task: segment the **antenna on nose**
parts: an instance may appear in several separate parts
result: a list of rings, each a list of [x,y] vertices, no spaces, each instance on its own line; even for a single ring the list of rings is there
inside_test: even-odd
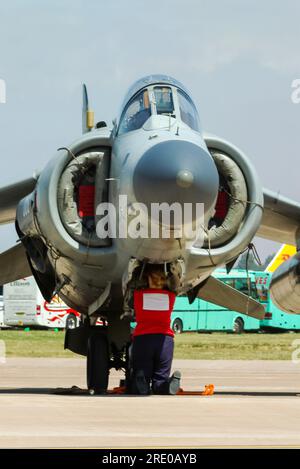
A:
[[[94,126],[94,113],[89,107],[88,97],[87,88],[85,84],[83,84],[83,90],[82,111],[82,133],[86,133],[92,130]]]

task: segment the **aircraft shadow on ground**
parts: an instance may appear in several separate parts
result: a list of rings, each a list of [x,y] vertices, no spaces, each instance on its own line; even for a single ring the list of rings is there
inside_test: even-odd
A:
[[[89,396],[88,390],[75,387],[77,388],[71,388],[4,388],[0,389],[0,395],[15,394],[26,394],[47,395],[74,396]],[[214,396],[239,396],[262,397],[300,397],[300,389],[298,392],[278,391],[218,391],[214,393]],[[100,397],[152,397],[150,396],[143,396],[124,394],[113,394],[110,393],[106,394],[101,394]],[[197,398],[198,396],[187,396]],[[185,396],[176,396],[179,397],[187,397]],[[207,396],[200,396],[202,397],[209,397]]]
[[[79,396],[87,397],[85,396],[94,397],[125,397],[123,396],[130,397],[150,397],[148,396],[141,396],[125,394],[115,394],[111,393],[103,394],[99,394],[90,396],[90,395],[87,389],[77,388],[67,388],[4,388],[0,389],[0,395],[28,394],[31,395],[43,395],[64,396],[68,396],[81,397]]]

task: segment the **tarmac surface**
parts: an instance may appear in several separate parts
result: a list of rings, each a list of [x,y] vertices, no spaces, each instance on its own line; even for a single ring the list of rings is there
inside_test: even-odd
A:
[[[0,447],[21,448],[46,447],[59,448],[123,448],[210,447],[287,446],[300,447],[300,366],[288,361],[220,361],[174,360],[174,368],[182,371],[182,387],[186,390],[203,390],[205,384],[215,384],[214,396],[124,396],[120,395],[90,396],[86,394],[72,395],[57,395],[52,392],[59,387],[68,388],[75,385],[85,389],[85,361],[80,359],[24,358],[12,358],[0,365]],[[112,371],[110,379],[110,388],[117,386],[123,374]]]

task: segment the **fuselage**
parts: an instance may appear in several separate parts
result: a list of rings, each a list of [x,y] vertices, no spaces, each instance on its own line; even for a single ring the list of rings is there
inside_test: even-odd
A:
[[[128,213],[127,224],[131,223],[133,230],[123,237],[117,237],[116,242],[125,251],[141,260],[147,259],[153,263],[170,262],[180,257],[185,258],[187,252],[186,247],[192,245],[208,226],[208,221],[213,214],[219,186],[219,175],[215,164],[201,135],[198,113],[194,104],[182,85],[168,77],[154,76],[137,82],[127,97],[118,122],[113,134],[111,169],[110,200],[114,206],[119,206],[119,196],[126,196]],[[198,223],[198,231],[188,237],[183,229],[176,234],[175,222],[170,219],[160,223],[171,230],[170,236],[154,236],[151,227],[159,224],[154,211],[158,208],[167,215],[177,206],[181,212],[181,229],[185,225]],[[183,216],[188,203],[191,210],[191,220]],[[196,204],[203,204],[199,209],[199,216],[197,221]],[[119,226],[122,211],[118,210],[117,226]],[[139,224],[138,229],[134,230],[135,224]]]
[[[32,264],[32,268],[44,296],[50,298],[54,288],[69,306],[85,314],[95,310],[90,306],[97,302],[99,312],[103,307],[121,310],[123,298],[128,287],[141,279],[144,266],[148,263],[160,265],[177,280],[176,293],[186,292],[207,278],[217,266],[234,260],[247,245],[257,230],[261,216],[260,204],[262,196],[255,172],[246,157],[232,145],[221,139],[203,136],[196,107],[186,88],[174,79],[161,75],[154,75],[137,81],[127,93],[118,118],[112,129],[103,126],[86,133],[71,145],[62,148],[41,173],[34,192],[20,202],[17,211],[17,227]]]

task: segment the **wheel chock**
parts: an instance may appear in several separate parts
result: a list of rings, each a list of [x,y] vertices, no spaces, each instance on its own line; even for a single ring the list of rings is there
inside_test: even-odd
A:
[[[212,384],[207,384],[209,385],[205,385],[204,391],[184,391],[181,387],[176,394],[176,395],[197,396],[204,396],[213,395],[214,393],[214,385]]]

